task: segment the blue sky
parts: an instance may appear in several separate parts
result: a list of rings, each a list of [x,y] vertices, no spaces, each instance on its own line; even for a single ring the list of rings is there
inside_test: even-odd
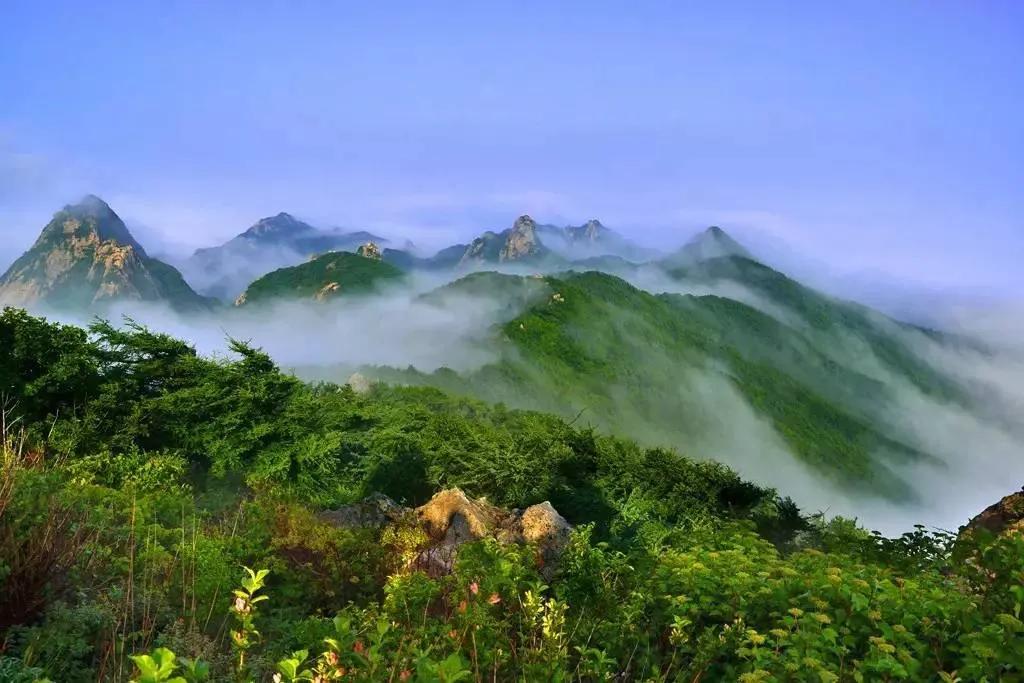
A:
[[[849,273],[876,272],[931,285],[993,288],[1008,294],[1024,289],[1024,2],[446,3],[228,2],[42,3],[7,1],[0,30],[0,257],[28,246],[54,209],[88,191],[102,195],[157,249],[193,247],[223,240],[265,215],[287,210],[319,224],[374,228],[434,245],[506,225],[524,211],[544,220],[577,223],[594,216],[649,243],[674,244],[710,223]]]

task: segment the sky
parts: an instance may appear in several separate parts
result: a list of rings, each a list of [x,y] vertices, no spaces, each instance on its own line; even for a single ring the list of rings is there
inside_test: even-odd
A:
[[[711,223],[760,243],[773,244],[853,278],[859,273],[934,287],[980,288],[1016,296],[1024,288],[1024,2],[630,2],[544,3],[134,2],[74,3],[5,1],[0,31],[0,270],[32,242],[53,211],[89,192],[105,197],[152,252],[183,251],[224,241],[264,216],[285,210],[323,227],[367,228],[437,247],[510,225],[521,212],[552,223],[581,223],[593,216],[647,244],[675,245]]]

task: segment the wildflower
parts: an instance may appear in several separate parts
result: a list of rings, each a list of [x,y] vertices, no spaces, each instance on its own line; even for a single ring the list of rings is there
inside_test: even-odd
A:
[[[495,605],[501,602],[501,598],[499,594],[495,592],[489,596],[488,601],[491,605]]]
[[[273,682],[274,683],[282,683],[282,675],[279,673],[275,673],[272,678]]]
[[[242,614],[248,613],[248,608],[247,603],[245,599],[241,597],[236,597],[234,603],[234,610]]]
[[[466,611],[467,607],[467,602],[466,600],[462,600],[458,605],[458,612],[463,613]]]
[[[399,676],[399,680],[404,681],[409,680],[412,674],[411,670],[405,669],[400,672]]]
[[[357,654],[361,654],[365,651],[365,647],[361,640],[357,640],[353,646],[353,651],[357,653]]]
[[[797,618],[801,617],[804,613],[801,609],[795,607],[788,609],[788,613],[794,617]]]
[[[458,638],[458,634],[457,630],[453,629],[448,632],[448,636],[452,639],[454,640]]]
[[[338,661],[339,661],[339,657],[337,653],[333,651],[326,652],[326,658],[328,662],[331,666],[337,665]]]
[[[832,620],[828,615],[820,613],[816,613],[812,616],[818,623],[823,624],[830,624]]]
[[[475,581],[468,586],[470,590],[473,595],[477,595],[479,590],[479,584]]]

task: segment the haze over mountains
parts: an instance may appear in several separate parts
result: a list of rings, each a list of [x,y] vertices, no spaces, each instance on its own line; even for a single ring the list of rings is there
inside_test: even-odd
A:
[[[977,342],[896,321],[868,308],[819,293],[763,263],[718,226],[709,228],[671,254],[652,254],[596,221],[559,228],[523,215],[502,231],[484,231],[468,244],[455,244],[429,256],[394,248],[374,233],[320,230],[284,212],[265,218],[223,245],[199,249],[178,270],[147,255],[112,208],[91,196],[58,212],[34,244],[0,279],[0,302],[80,320],[127,311],[139,320],[186,337],[208,352],[221,348],[225,334],[251,340],[306,378],[344,380],[353,372],[391,382],[431,385],[513,406],[546,410],[649,445],[668,445],[687,455],[726,462],[750,478],[785,490],[807,506],[870,517],[879,526],[904,518],[946,524],[1002,495],[1006,476],[1024,476],[1019,391],[1003,370],[1016,364]],[[936,492],[967,481],[966,485],[936,501]]]

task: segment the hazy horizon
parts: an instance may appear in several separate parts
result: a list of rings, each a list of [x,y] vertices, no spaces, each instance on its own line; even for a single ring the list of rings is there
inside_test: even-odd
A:
[[[522,212],[542,222],[577,224],[594,217],[641,243],[670,248],[711,224],[838,277],[873,278],[933,289],[979,291],[1014,299],[1024,288],[1019,256],[1024,252],[1024,125],[1019,115],[1024,99],[1024,8],[1017,4],[869,3],[834,8],[803,2],[800,13],[743,3],[711,9],[646,3],[628,10],[613,5],[489,7],[466,4],[444,15],[407,5],[389,11],[347,7],[258,3],[242,14],[215,7],[115,3],[82,11],[71,3],[42,6],[13,2],[0,29],[0,94],[6,104],[0,118],[0,257],[7,263],[28,247],[56,209],[86,193],[100,194],[153,252],[180,253],[225,241],[264,216],[286,211],[318,226],[377,231],[434,248],[507,226]]]

